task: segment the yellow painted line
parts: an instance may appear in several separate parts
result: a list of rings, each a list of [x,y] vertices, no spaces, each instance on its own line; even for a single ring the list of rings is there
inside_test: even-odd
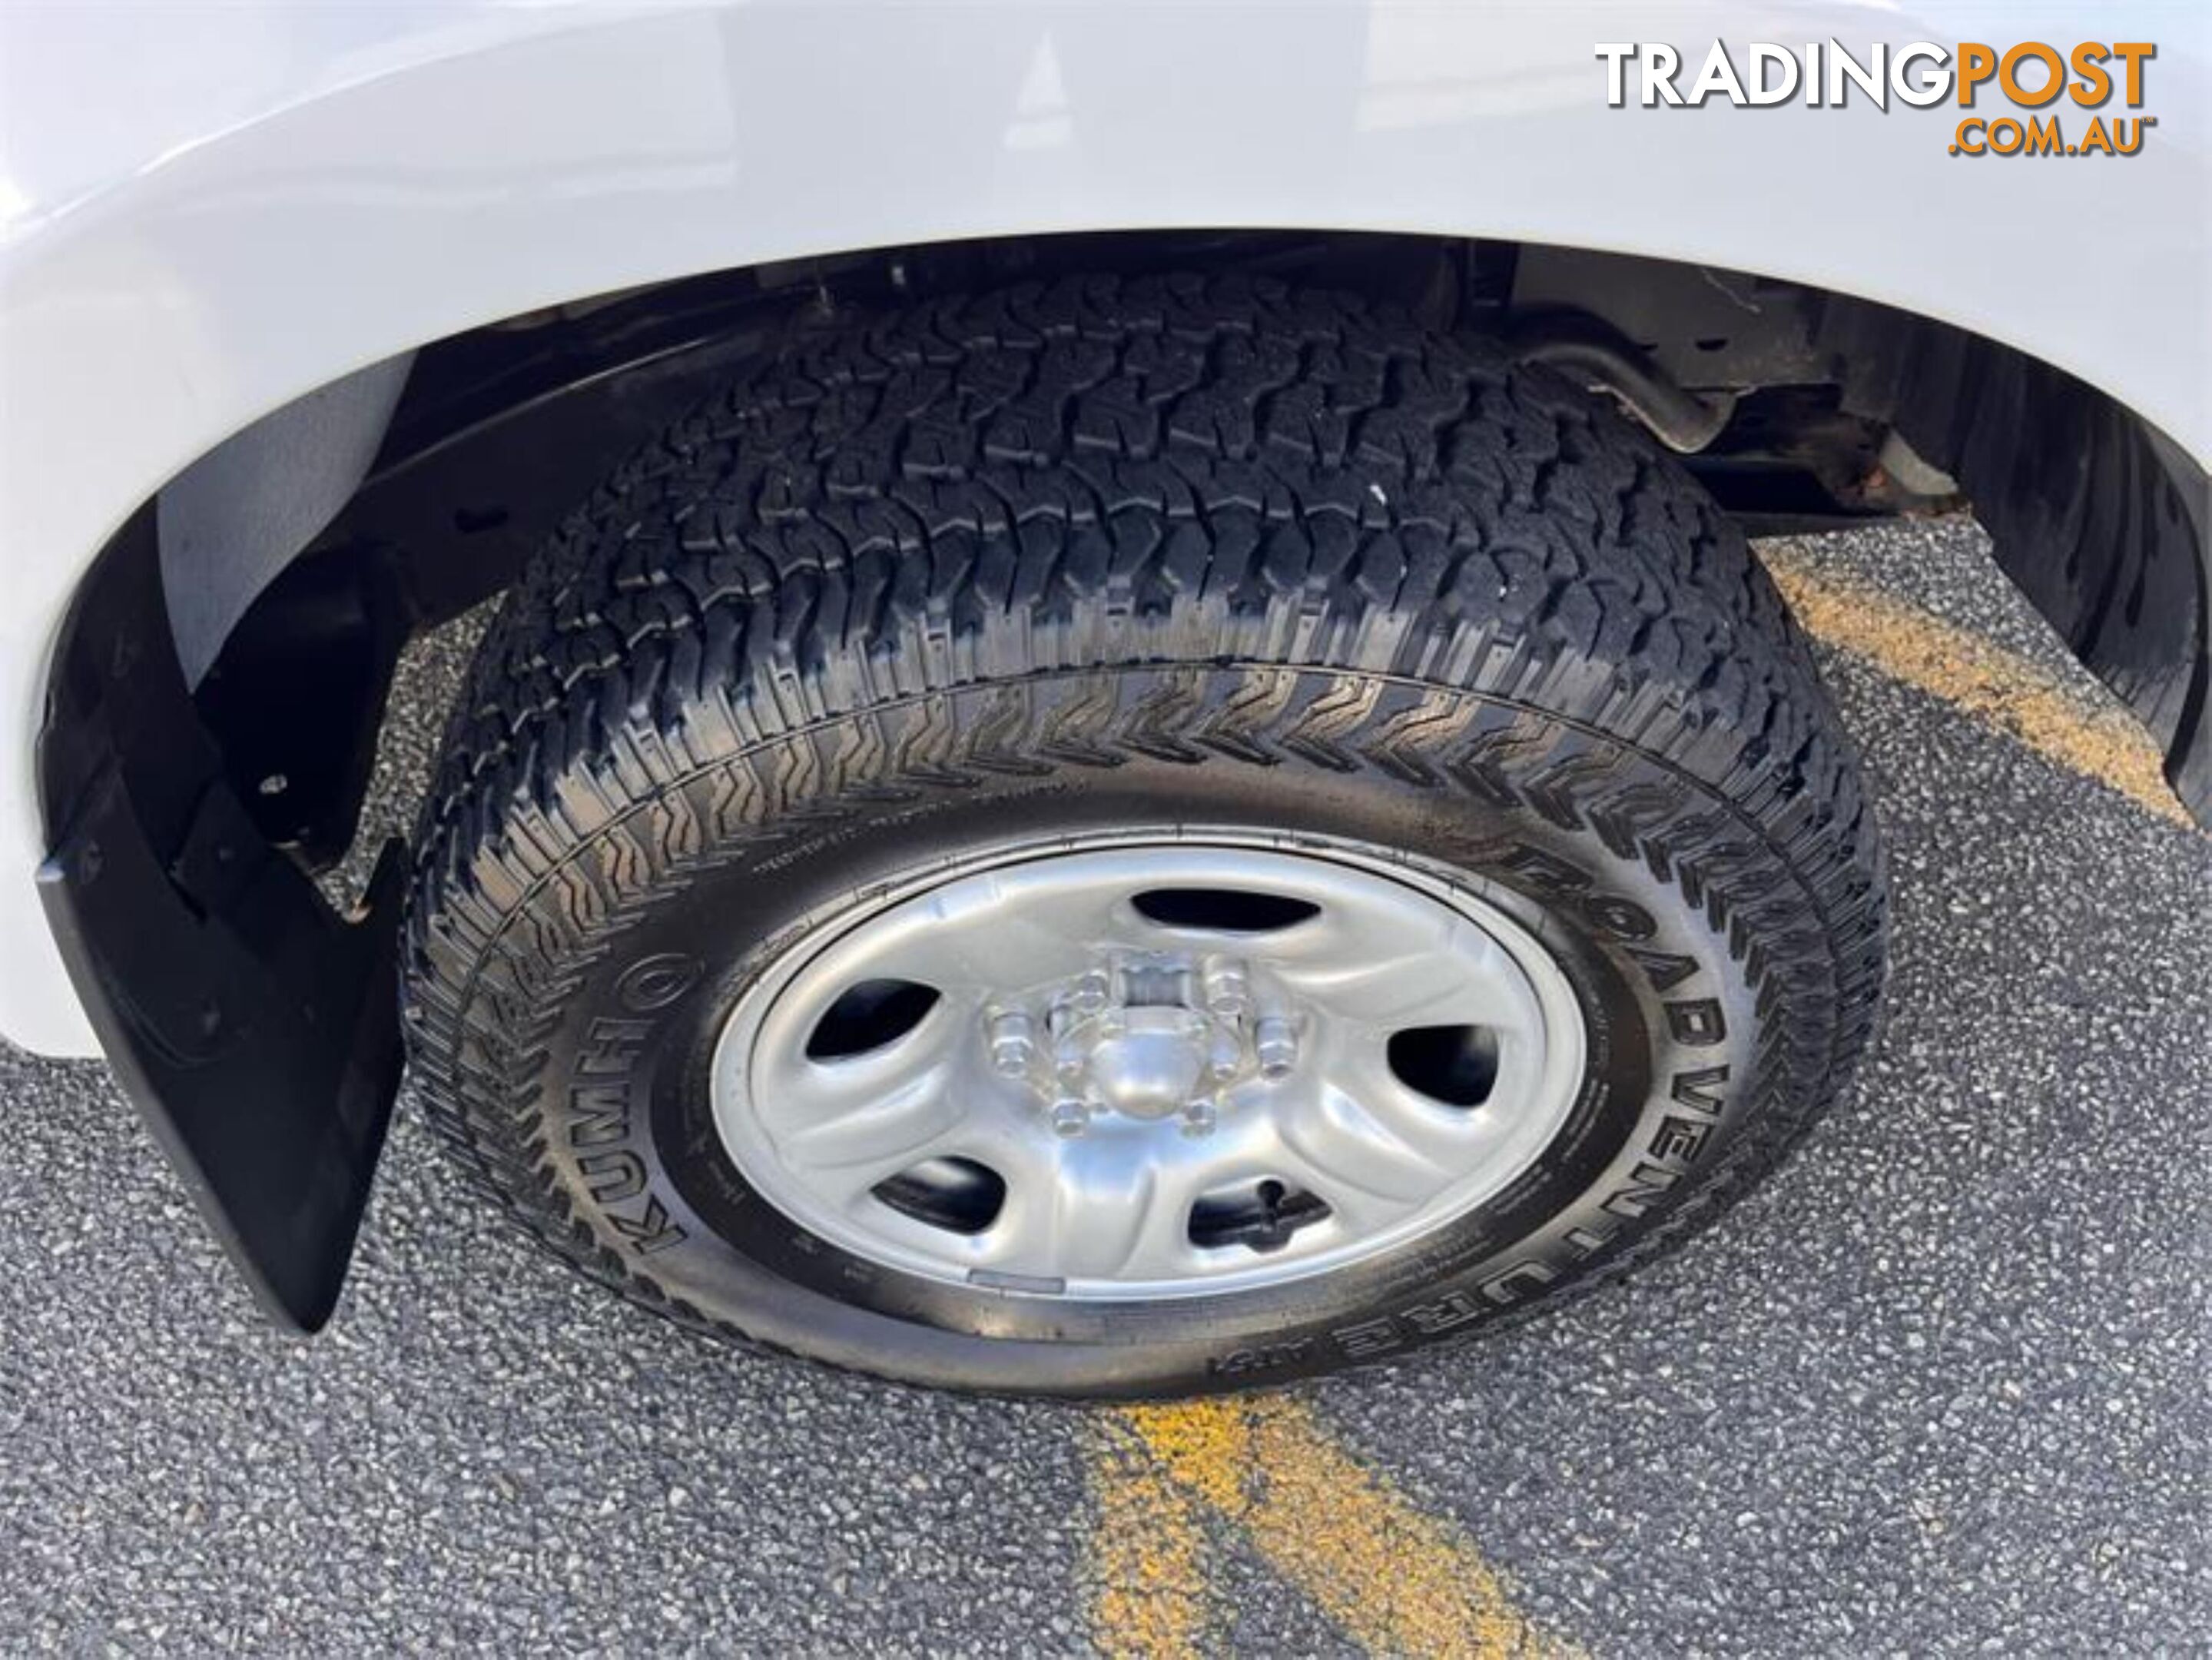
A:
[[[1118,1415],[1128,1440],[1150,1456],[1174,1484],[1202,1499],[1242,1532],[1263,1560],[1364,1647],[1375,1653],[1406,1657],[1467,1657],[1470,1660],[1527,1660],[1576,1652],[1540,1633],[1514,1605],[1507,1584],[1456,1527],[1419,1511],[1385,1479],[1352,1457],[1297,1402],[1274,1396],[1127,1408]]]
[[[1096,1511],[1091,1566],[1091,1623],[1095,1645],[1111,1660],[1171,1660],[1199,1651],[1211,1614],[1203,1526],[1195,1501],[1143,1447],[1123,1437],[1103,1437],[1093,1450],[1091,1470]]]
[[[2160,818],[2187,827],[2193,823],[2162,775],[2162,757],[2151,739],[2123,708],[2077,690],[2020,656],[1862,583],[1819,569],[1804,556],[1767,544],[1760,556],[1800,623],[1812,635],[1868,662],[1884,674],[1996,725],[2045,759],[2111,788]]]

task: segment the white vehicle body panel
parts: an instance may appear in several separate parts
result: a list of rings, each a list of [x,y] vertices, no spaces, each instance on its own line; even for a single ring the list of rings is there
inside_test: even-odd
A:
[[[0,630],[0,1033],[47,1053],[98,1052],[41,916],[32,876],[45,851],[32,778],[49,649],[77,581],[100,545],[165,479],[255,417],[346,372],[443,335],[555,301],[706,271],[849,249],[1000,234],[1168,227],[1361,228],[1523,239],[1682,258],[1801,280],[1915,310],[2014,344],[2095,383],[2212,463],[2212,159],[2201,113],[2212,105],[2212,7],[1822,4],[1404,6],[1323,0],[1282,6],[744,5],[623,7],[83,5],[0,10],[0,537],[9,585]],[[1951,157],[1955,107],[1609,109],[1597,41],[1672,41],[1693,66],[1711,42],[1835,39],[1862,52],[1870,41],[2155,40],[2145,109],[2161,121],[2139,155],[2076,161]]]

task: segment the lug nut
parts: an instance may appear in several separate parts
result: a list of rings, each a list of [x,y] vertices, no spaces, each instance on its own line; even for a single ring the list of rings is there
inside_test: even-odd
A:
[[[1215,1105],[1209,1100],[1194,1100],[1186,1104],[1182,1115],[1182,1133],[1186,1137],[1197,1138],[1210,1134],[1216,1127],[1218,1118]]]
[[[1231,1031],[1216,1028],[1209,1044],[1209,1067],[1216,1079],[1226,1079],[1235,1075],[1242,1061],[1241,1046],[1236,1036]]]
[[[1283,1016],[1273,1015],[1261,1018],[1256,1025],[1254,1037],[1255,1054],[1264,1076],[1278,1080],[1291,1073],[1297,1060],[1297,1041],[1293,1024]]]
[[[1034,1054],[1033,1027],[1029,1016],[1018,1011],[1006,1011],[992,1017],[988,1029],[991,1055],[994,1069],[1002,1076],[1017,1079],[1027,1073]]]
[[[1217,960],[1207,964],[1202,978],[1206,1001],[1218,1017],[1233,1021],[1241,1018],[1249,1008],[1249,977],[1242,962]]]
[[[1051,1122],[1055,1133],[1065,1139],[1081,1136],[1088,1128],[1091,1114],[1089,1107],[1083,1101],[1069,1098],[1056,1103],[1051,1112]]]
[[[1077,981],[1070,994],[1070,1000],[1076,1010],[1084,1014],[1094,1014],[1105,1007],[1110,994],[1109,977],[1103,970],[1093,970],[1085,973]]]

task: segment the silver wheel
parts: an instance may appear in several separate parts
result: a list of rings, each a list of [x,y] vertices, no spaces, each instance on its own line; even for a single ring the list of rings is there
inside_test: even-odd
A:
[[[1529,932],[1477,892],[1374,850],[1332,842],[1193,833],[1173,839],[1096,839],[951,866],[847,909],[783,952],[741,996],[718,1042],[712,1070],[713,1115],[726,1151],[758,1194],[823,1239],[872,1262],[941,1280],[1045,1296],[1127,1301],[1237,1292],[1323,1274],[1402,1245],[1482,1205],[1528,1166],[1565,1123],[1583,1072],[1583,1018],[1565,976]]]

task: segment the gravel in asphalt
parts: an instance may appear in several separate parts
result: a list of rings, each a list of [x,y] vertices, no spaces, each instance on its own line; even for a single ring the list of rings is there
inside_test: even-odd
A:
[[[2212,1610],[2208,1274],[2212,1273],[2212,841],[2166,825],[1935,701],[1831,654],[1829,677],[1868,752],[1893,860],[1899,922],[1888,1031],[1850,1095],[1783,1172],[1701,1241],[1608,1291],[1482,1343],[1308,1388],[1301,1395],[1349,1448],[1431,1513],[1457,1520],[1540,1624],[1599,1655],[2142,1652],[2201,1650]],[[690,1338],[540,1260],[450,1174],[404,1098],[352,1285],[331,1332],[302,1346],[264,1328],[102,1068],[0,1053],[0,1648],[343,1653],[468,1648],[1025,1653],[1085,1647],[1093,1415],[1082,1408],[966,1402],[724,1352]],[[1958,522],[1898,526],[1805,544],[1803,550],[2068,673],[2077,672],[2010,592],[1992,587],[1979,534]],[[1214,1640],[1243,1651],[1340,1652],[1346,1639],[1224,1528],[1211,1534]],[[465,643],[448,638],[402,681],[406,720],[379,800],[398,823]]]

